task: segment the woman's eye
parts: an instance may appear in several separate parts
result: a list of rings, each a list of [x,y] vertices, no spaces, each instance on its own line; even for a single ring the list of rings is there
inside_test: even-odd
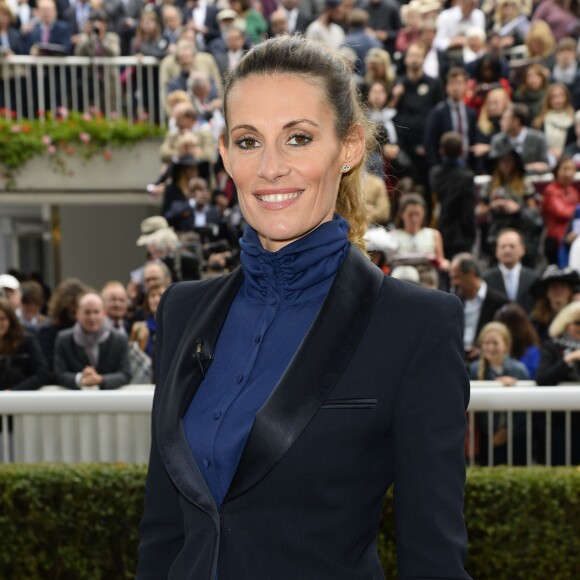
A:
[[[259,146],[259,142],[253,137],[246,136],[239,138],[236,142],[237,146],[244,150],[249,150],[257,148]]]
[[[302,146],[306,145],[312,141],[311,137],[305,134],[295,134],[288,140],[288,144],[290,145],[297,146]]]

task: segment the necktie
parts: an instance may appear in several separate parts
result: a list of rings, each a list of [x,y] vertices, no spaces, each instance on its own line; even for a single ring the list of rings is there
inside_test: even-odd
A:
[[[516,297],[515,276],[515,272],[512,270],[508,270],[507,277],[508,286],[507,291],[508,298],[512,301],[514,301]]]
[[[461,134],[462,138],[464,133],[463,128],[463,124],[460,106],[457,103],[455,106],[456,114],[457,132]]]
[[[49,43],[50,37],[50,27],[45,25],[43,26],[42,35],[42,42],[45,43]]]

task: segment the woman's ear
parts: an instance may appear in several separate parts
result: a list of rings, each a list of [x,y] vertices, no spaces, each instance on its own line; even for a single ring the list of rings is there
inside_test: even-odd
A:
[[[343,145],[341,161],[341,165],[350,165],[351,167],[355,167],[362,161],[365,151],[365,137],[364,130],[361,124],[356,123],[349,131],[344,141]]]
[[[220,155],[222,159],[223,164],[227,174],[231,176],[229,165],[228,149],[225,142],[223,135],[220,135],[218,141],[218,146]]]

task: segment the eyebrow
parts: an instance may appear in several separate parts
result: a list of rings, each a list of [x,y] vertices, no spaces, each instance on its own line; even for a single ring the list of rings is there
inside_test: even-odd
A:
[[[317,123],[311,120],[307,119],[297,119],[299,120],[294,120],[287,123],[283,126],[283,129],[288,129],[303,123],[311,125],[315,127],[320,127]],[[251,125],[244,124],[238,125],[232,128],[230,132],[241,129],[250,130],[250,131],[259,132],[257,128]]]

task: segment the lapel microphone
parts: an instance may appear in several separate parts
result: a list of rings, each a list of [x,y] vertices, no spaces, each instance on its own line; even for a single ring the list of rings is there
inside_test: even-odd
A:
[[[196,349],[192,357],[197,360],[202,375],[203,380],[206,376],[206,372],[213,358],[211,354],[204,354],[202,348],[203,350],[203,342],[201,338],[198,338],[196,342]]]

